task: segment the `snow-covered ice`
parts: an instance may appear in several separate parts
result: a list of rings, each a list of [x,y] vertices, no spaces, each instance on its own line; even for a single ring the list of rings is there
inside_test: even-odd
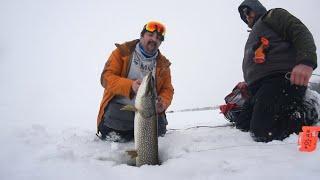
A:
[[[189,128],[201,125],[212,126],[223,125],[227,123],[221,115],[214,111],[179,113],[168,115],[170,123],[169,130],[165,136],[159,138],[159,154],[162,164],[158,166],[143,166],[139,168],[131,166],[132,162],[124,151],[134,148],[133,142],[125,143],[119,143],[102,141],[97,138],[93,129],[67,128],[53,131],[42,125],[34,124],[26,125],[23,129],[7,128],[2,131],[1,142],[1,179],[90,179],[94,178],[123,179],[231,179],[268,179],[272,178],[295,179],[301,179],[307,177],[311,179],[317,179],[320,171],[319,161],[320,155],[320,149],[310,153],[303,153],[298,151],[297,141],[298,135],[292,135],[283,141],[273,141],[269,143],[258,143],[253,141],[248,133],[242,132],[232,127],[211,127]]]

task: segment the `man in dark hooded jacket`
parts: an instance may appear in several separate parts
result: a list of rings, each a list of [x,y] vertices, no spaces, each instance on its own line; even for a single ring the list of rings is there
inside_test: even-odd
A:
[[[258,0],[245,0],[238,8],[241,19],[251,28],[249,36],[245,46],[244,57],[242,67],[245,82],[239,85],[247,87],[250,94],[249,100],[244,104],[245,110],[239,115],[235,121],[236,127],[242,130],[250,132],[255,141],[267,142],[275,139],[281,140],[287,137],[292,133],[298,133],[303,125],[311,125],[315,114],[306,113],[305,109],[303,105],[303,100],[309,80],[313,71],[317,66],[316,47],[312,35],[305,25],[298,19],[285,10],[280,8],[272,9],[268,11]]]

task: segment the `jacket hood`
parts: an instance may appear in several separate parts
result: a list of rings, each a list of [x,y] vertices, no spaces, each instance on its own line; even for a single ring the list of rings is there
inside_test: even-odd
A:
[[[247,7],[248,8],[249,8],[255,12],[256,14],[255,22],[258,19],[267,12],[267,9],[257,0],[244,0],[240,5],[238,8],[239,13],[242,20],[247,24],[248,24],[247,19],[246,21],[246,17],[243,13],[243,9]]]

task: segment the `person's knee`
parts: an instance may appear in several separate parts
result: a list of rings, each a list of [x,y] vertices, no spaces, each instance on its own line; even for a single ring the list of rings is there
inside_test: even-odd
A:
[[[98,127],[98,132],[99,136],[98,136],[101,140],[105,140],[107,135],[108,128],[102,123],[104,122],[100,122],[99,126]]]
[[[158,136],[159,136],[163,137],[166,133],[167,129],[166,130],[166,125],[164,124],[159,123],[158,126]]]
[[[281,141],[289,136],[292,133],[287,129],[275,129],[272,131],[264,129],[251,129],[250,132],[250,134],[254,141],[259,142],[269,142],[273,140],[279,140]]]
[[[158,118],[158,136],[159,136],[163,137],[166,133],[167,130],[166,127],[168,123],[165,115],[159,115]]]
[[[251,129],[250,132],[250,134],[254,141],[259,142],[267,142],[272,141],[274,136],[272,132],[269,132],[264,129]]]

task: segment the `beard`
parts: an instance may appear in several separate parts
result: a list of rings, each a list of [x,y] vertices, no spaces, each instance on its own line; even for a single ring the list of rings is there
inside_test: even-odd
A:
[[[157,50],[158,46],[157,48],[157,43],[153,41],[148,41],[147,44],[147,48],[145,49],[149,52],[148,53],[152,54],[153,53]]]

